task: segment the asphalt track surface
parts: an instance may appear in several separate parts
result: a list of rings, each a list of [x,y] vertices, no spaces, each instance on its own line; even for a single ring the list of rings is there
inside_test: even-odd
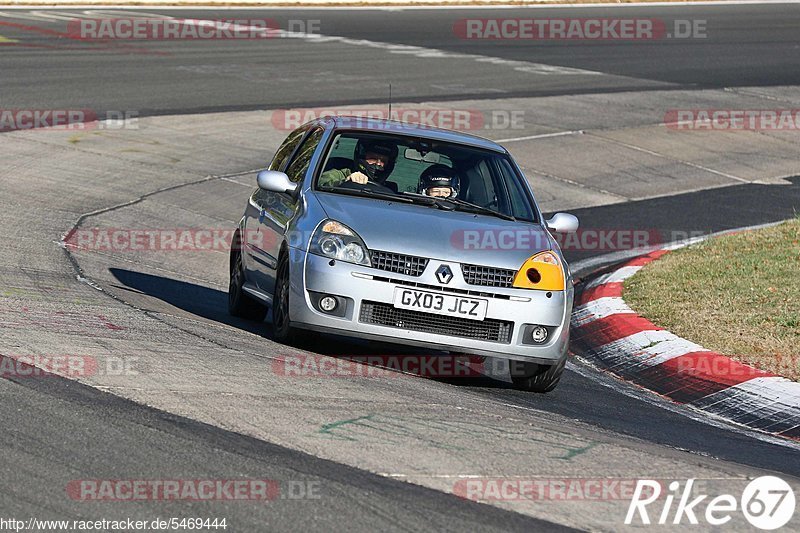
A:
[[[127,504],[113,511],[116,517],[101,514],[109,519],[126,517],[149,521],[156,517],[228,517],[228,526],[235,531],[298,531],[318,528],[322,520],[331,530],[392,530],[402,523],[405,530],[468,530],[475,528],[486,531],[570,530],[551,523],[483,505],[366,472],[139,405],[83,385],[55,378],[44,381],[21,378],[15,385],[3,379],[0,385],[4,418],[11,429],[3,432],[4,498],[2,509],[5,516],[41,517],[44,512],[55,513],[61,518],[79,518],[82,513],[64,501],[63,492],[48,490],[57,479],[64,485],[82,471],[88,478],[103,473],[103,479],[112,479],[134,465],[141,479],[231,479],[231,473],[240,472],[253,479],[293,479],[298,494],[315,494],[312,511],[307,500],[278,499],[254,505],[216,502]]]
[[[470,72],[396,72],[391,63],[361,63],[325,54],[325,50],[299,40],[281,43],[280,53],[251,42],[199,43],[160,42],[102,48],[19,27],[20,23],[63,32],[64,22],[26,21],[0,15],[0,35],[20,42],[4,47],[0,56],[0,93],[4,108],[85,107],[100,110],[137,109],[142,116],[386,101],[382,90],[389,81],[405,101],[573,94],[635,90],[800,85],[800,5],[718,7],[626,8],[631,17],[707,18],[709,39],[634,43],[537,43],[463,41],[452,38],[453,20],[473,16],[475,11],[331,11],[241,10],[237,18],[320,19],[323,34],[432,48],[602,72],[622,77],[612,83],[591,78],[553,75],[545,88],[531,87],[524,75],[500,80],[472,79]],[[10,497],[4,514],[34,514],[43,505],[37,495],[53,482],[53,474],[67,480],[96,470],[99,462],[107,478],[134,465],[143,477],[223,477],[237,471],[250,477],[320,479],[337,496],[316,501],[313,518],[302,503],[282,501],[255,512],[232,504],[223,510],[244,529],[300,530],[324,523],[336,530],[408,529],[485,530],[552,529],[555,525],[372,474],[142,406],[78,384],[55,378],[51,381],[0,380],[0,414],[10,430],[1,436],[3,483],[0,493]],[[543,397],[511,390],[505,382],[484,378],[456,385],[465,392],[565,416],[609,432],[714,458],[800,477],[797,451],[766,442],[732,429],[705,424],[610,379],[591,376],[592,369],[568,373],[557,390]],[[794,215],[800,205],[800,180],[793,178],[790,185],[748,184],[572,211],[591,226],[625,225],[671,230],[691,227],[711,231],[781,220]],[[224,321],[224,294],[206,294],[205,309],[163,280],[149,280],[153,295],[173,294],[173,303],[212,320]],[[178,17],[227,18],[230,11],[173,12]],[[75,510],[56,497],[45,504],[54,512],[71,516]],[[582,8],[580,16],[609,16],[609,10]],[[129,514],[151,517],[154,509],[131,506]],[[530,16],[528,10],[503,10],[503,17]],[[142,288],[142,279],[128,274],[127,283]],[[167,502],[158,511],[163,517],[172,510]],[[201,72],[221,72],[210,82]],[[209,512],[200,503],[191,511]],[[573,261],[592,255],[572,254]]]
[[[443,68],[433,72],[393,61],[376,61],[356,56],[343,57],[295,40],[187,42],[183,41],[125,42],[120,45],[91,44],[67,38],[67,20],[27,19],[0,16],[0,35],[21,41],[2,47],[0,89],[5,108],[31,108],[41,104],[53,108],[82,106],[97,110],[137,110],[141,115],[166,114],[379,102],[384,103],[390,82],[397,101],[413,101],[591,93],[607,91],[785,85],[800,83],[800,40],[795,29],[800,25],[800,5],[703,6],[557,9],[535,9],[536,17],[620,17],[660,19],[671,29],[676,19],[705,21],[707,38],[630,41],[536,41],[460,39],[452,33],[456,21],[477,16],[531,17],[531,9],[483,10],[246,10],[145,10],[149,13],[187,18],[222,19],[226,18],[271,19],[287,29],[289,20],[318,21],[319,34],[422,47],[601,72],[621,77],[612,83],[590,76],[550,75],[546,84],[532,84],[525,74],[506,73],[502,79],[477,77],[476,73]]]

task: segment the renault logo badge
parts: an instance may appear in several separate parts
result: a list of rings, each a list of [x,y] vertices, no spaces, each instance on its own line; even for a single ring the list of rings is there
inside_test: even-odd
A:
[[[443,284],[448,284],[453,277],[453,273],[448,265],[442,265],[437,269],[436,274],[435,272],[438,281]]]

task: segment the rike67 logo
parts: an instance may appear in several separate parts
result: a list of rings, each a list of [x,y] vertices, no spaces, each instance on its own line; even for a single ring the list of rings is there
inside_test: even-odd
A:
[[[704,518],[706,523],[713,526],[721,526],[731,521],[734,513],[741,512],[749,524],[758,529],[765,530],[774,530],[782,527],[790,521],[794,513],[796,502],[794,493],[790,485],[782,479],[774,476],[762,476],[751,481],[744,489],[739,499],[730,494],[719,495],[707,501],[708,494],[698,494],[693,491],[694,479],[689,479],[682,489],[679,481],[669,482],[667,494],[662,494],[662,484],[655,480],[642,479],[638,480],[625,519],[625,525],[637,523],[648,525],[655,523],[660,525],[671,524],[699,524],[698,517]]]

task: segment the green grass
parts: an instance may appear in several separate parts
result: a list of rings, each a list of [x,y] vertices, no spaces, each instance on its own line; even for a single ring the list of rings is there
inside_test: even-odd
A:
[[[774,227],[711,239],[670,253],[644,267],[624,284],[624,298],[630,307],[656,324],[700,345],[756,367],[796,380],[800,379],[800,217]]]

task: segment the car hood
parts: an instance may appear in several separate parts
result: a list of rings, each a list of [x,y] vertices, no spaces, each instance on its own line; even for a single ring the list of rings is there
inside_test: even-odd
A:
[[[431,207],[331,193],[317,192],[316,197],[329,217],[345,224],[359,234],[368,248],[449,261],[454,261],[517,270],[531,255],[544,250],[552,249],[555,245],[547,231],[538,224],[509,221],[498,218],[459,211],[446,211]]]

